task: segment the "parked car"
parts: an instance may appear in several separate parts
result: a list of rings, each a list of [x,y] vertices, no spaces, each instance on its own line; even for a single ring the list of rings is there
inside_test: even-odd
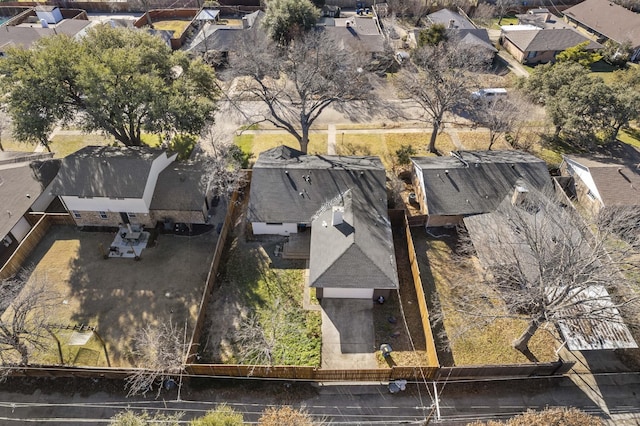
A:
[[[478,100],[492,100],[507,97],[507,90],[504,88],[486,88],[472,93],[472,98]]]

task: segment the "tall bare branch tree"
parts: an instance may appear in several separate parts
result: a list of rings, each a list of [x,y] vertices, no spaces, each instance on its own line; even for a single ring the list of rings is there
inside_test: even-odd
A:
[[[41,349],[45,347],[49,336],[46,322],[49,317],[48,313],[54,304],[55,294],[51,291],[48,280],[46,275],[29,268],[23,271],[13,278],[1,280],[0,287],[0,359],[5,366],[25,365],[29,363],[31,354],[34,349]],[[4,374],[8,373],[11,368],[3,370]]]
[[[472,120],[476,125],[489,129],[489,138],[487,150],[491,150],[497,140],[508,133],[517,133],[527,116],[527,107],[523,100],[514,97],[512,94],[508,99],[488,100],[479,100],[473,104],[475,108],[471,109],[470,115]]]
[[[186,328],[177,326],[172,320],[162,322],[156,325],[148,324],[135,335],[133,345],[133,356],[140,368],[126,378],[126,385],[128,392],[128,396],[139,394],[145,395],[156,388],[159,395],[166,380],[178,377],[182,370],[188,348],[186,340]]]
[[[287,132],[297,139],[303,153],[308,150],[310,128],[328,106],[365,110],[375,98],[369,83],[369,75],[365,70],[365,63],[359,55],[342,47],[321,30],[314,30],[296,39],[285,47],[276,45],[273,41],[255,34],[248,35],[242,42],[238,52],[231,60],[231,65],[238,80],[236,97],[245,100],[260,100],[268,109],[267,115],[255,121],[266,121]]]
[[[477,71],[487,66],[487,56],[478,49],[469,48],[454,38],[440,43],[434,46],[425,45],[415,50],[412,59],[417,69],[412,69],[403,68],[396,81],[399,94],[410,101],[422,111],[421,120],[431,125],[432,130],[428,147],[430,152],[438,152],[435,145],[438,133],[444,129],[444,123],[445,114],[453,112],[457,108],[464,106],[474,86],[474,80],[471,75],[471,71]]]
[[[453,283],[465,287],[452,290],[457,308],[479,321],[490,322],[499,318],[527,319],[528,327],[512,345],[532,361],[538,361],[528,347],[529,341],[543,323],[564,324],[571,328],[581,321],[605,322],[622,326],[620,312],[625,316],[626,325],[633,327],[638,324],[639,304],[638,297],[630,290],[629,273],[639,267],[638,257],[640,240],[637,230],[638,209],[624,211],[616,210],[600,215],[590,222],[582,219],[569,207],[561,207],[553,195],[548,196],[529,188],[528,192],[503,202],[495,212],[464,219],[469,232],[470,242],[487,270],[485,291],[479,291],[477,287]],[[487,286],[493,294],[486,294]],[[611,300],[604,288],[612,295]]]

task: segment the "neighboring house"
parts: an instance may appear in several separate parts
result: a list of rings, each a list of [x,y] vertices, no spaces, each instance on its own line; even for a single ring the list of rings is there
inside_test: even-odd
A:
[[[207,223],[207,214],[209,202],[206,198],[201,179],[204,172],[200,167],[174,163],[178,154],[171,154],[161,150],[142,147],[130,147],[126,148],[90,146],[82,149],[64,158],[58,175],[52,185],[51,193],[58,196],[78,226],[101,226],[114,227],[124,223],[140,224],[151,228],[160,223],[177,223],[198,224]]]
[[[470,21],[461,15],[447,9],[442,9],[427,16],[427,20],[432,24],[439,24],[444,25],[447,29],[447,35],[461,43],[473,46],[486,51],[488,58],[492,61],[497,51],[490,40],[487,30],[483,28],[478,28]],[[414,30],[413,35],[416,46],[420,30]]]
[[[317,29],[322,29],[329,37],[335,41],[339,49],[345,49],[373,54],[383,52],[385,48],[385,39],[375,18],[369,18],[354,16],[347,18],[330,18],[322,17],[316,25]]]
[[[526,14],[517,14],[516,17],[519,25],[530,25],[542,29],[565,28],[570,28],[563,19],[553,14],[546,8],[529,9]]]
[[[43,212],[48,208],[55,197],[49,193],[50,184],[58,171],[60,164],[59,160],[51,160],[52,154],[40,154],[16,152],[0,152],[0,209],[0,267],[5,263],[31,229],[33,225],[24,217],[30,212]]]
[[[618,159],[590,156],[564,155],[561,171],[564,176],[572,177],[575,188],[575,194],[581,204],[595,213],[606,207],[640,207],[640,154],[638,154],[636,163],[625,163]]]
[[[621,44],[626,42],[630,43],[634,52],[631,59],[633,61],[640,59],[640,14],[631,11],[617,4],[604,0],[586,0],[564,11],[565,18],[569,22],[584,30],[595,37],[601,42],[609,39]]]
[[[3,56],[8,47],[22,47],[26,49],[30,48],[34,42],[43,37],[47,37],[59,34],[63,34],[73,37],[79,37],[83,35],[91,24],[87,17],[86,12],[76,9],[61,9],[51,6],[39,6],[29,11],[21,14],[5,23],[0,32],[0,56]]]
[[[391,227],[387,213],[386,179],[384,167],[378,157],[353,157],[308,155],[284,145],[261,153],[253,168],[248,211],[247,215],[255,235],[288,235],[290,243],[297,239],[306,241],[309,261],[309,283],[316,291],[317,298],[376,299],[380,296],[388,297],[390,290],[399,288]]]
[[[447,157],[412,157],[413,169],[413,185],[421,212],[427,216],[427,226],[445,226],[461,224],[463,217],[494,211],[506,195],[510,194],[518,181],[529,183],[539,190],[553,187],[545,162],[525,152],[515,151],[458,151]]]
[[[550,62],[554,62],[557,54],[568,48],[570,48],[584,42],[589,42],[585,49],[590,51],[601,49],[603,46],[596,42],[591,40],[572,29],[564,28],[521,30],[509,30],[509,27],[503,27],[501,39],[504,47],[513,57],[521,63],[528,64],[537,64]]]
[[[259,23],[264,14],[261,10],[242,16],[242,25],[223,25],[210,20],[206,21],[202,20],[202,24],[199,31],[194,37],[186,49],[187,51],[200,54],[213,51],[219,52],[222,56],[225,63],[228,59],[229,55],[236,51],[242,39],[249,30],[253,32],[262,32],[261,36],[267,36],[260,28]]]

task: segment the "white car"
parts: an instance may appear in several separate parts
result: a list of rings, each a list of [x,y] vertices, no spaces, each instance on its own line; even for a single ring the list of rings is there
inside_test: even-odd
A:
[[[503,98],[507,96],[507,90],[504,88],[488,88],[484,89],[481,89],[478,91],[472,93],[472,98],[479,100],[491,100],[496,99]]]

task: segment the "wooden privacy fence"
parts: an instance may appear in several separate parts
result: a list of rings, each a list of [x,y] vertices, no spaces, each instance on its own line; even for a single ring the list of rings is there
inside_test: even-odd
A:
[[[503,378],[560,375],[568,373],[575,364],[575,362],[567,362],[557,361],[548,363],[526,364],[496,365],[468,366],[450,367],[441,367],[439,370],[439,380],[443,381],[448,379],[453,380],[481,378]]]
[[[307,366],[261,366],[239,365],[199,364],[188,364],[185,368],[188,375],[203,376],[230,377],[249,377],[291,380],[305,380],[321,382],[326,381],[356,381],[385,382],[397,379],[419,380],[432,380],[438,376],[438,367],[403,367],[395,366],[390,368],[372,369],[358,369],[340,370],[324,369]]]
[[[412,276],[418,302],[422,325],[426,346],[427,357],[429,366],[440,366],[439,362],[430,322],[426,299],[420,275],[420,272],[413,242],[406,214],[404,210],[389,210],[388,214],[391,222],[394,227],[400,227],[405,234]]]
[[[213,291],[221,259],[229,231],[232,226],[232,221],[239,195],[237,191],[233,193],[230,200],[226,216],[216,243],[213,257],[207,277],[205,285],[198,311],[198,315],[189,346],[188,353],[186,359],[187,362],[192,359],[196,355],[205,322],[206,310],[209,300]]]
[[[20,243],[13,254],[5,263],[0,270],[0,279],[6,279],[15,275],[23,266],[25,261],[37,246],[52,225],[64,225],[73,224],[73,219],[67,214],[32,213],[26,216],[28,222],[32,225],[31,229]]]

